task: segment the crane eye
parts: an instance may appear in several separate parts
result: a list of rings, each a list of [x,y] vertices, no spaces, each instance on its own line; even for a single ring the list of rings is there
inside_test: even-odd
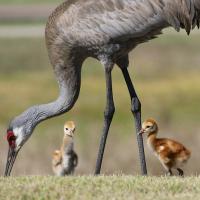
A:
[[[16,137],[13,132],[14,131],[8,131],[7,134],[7,140],[9,144],[9,146],[14,148],[15,146]]]

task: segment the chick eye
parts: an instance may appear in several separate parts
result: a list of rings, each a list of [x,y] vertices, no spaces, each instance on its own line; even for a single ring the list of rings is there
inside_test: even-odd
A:
[[[69,128],[65,128],[66,132],[68,129]]]
[[[146,126],[146,128],[150,128],[152,126]]]

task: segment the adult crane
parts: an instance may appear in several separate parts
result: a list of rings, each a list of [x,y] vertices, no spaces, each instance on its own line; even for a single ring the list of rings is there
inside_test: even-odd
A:
[[[50,61],[52,65],[59,85],[60,93],[59,97],[54,102],[42,105],[36,105],[29,108],[11,121],[7,131],[7,138],[9,145],[8,155],[5,173],[5,176],[9,176],[18,153],[21,148],[31,135],[36,125],[45,120],[69,111],[75,103],[79,95],[81,80],[81,70],[82,64],[86,58],[91,57],[98,59],[103,64],[105,72],[107,99],[104,115],[104,126],[100,144],[96,166],[95,174],[99,174],[100,172],[107,136],[115,109],[114,105],[112,89],[112,76],[111,74],[114,64],[118,65],[122,72],[130,94],[131,100],[131,109],[134,116],[137,134],[141,128],[141,105],[129,75],[128,68],[129,63],[128,54],[133,49],[139,44],[154,38],[160,34],[162,29],[171,26],[178,31],[182,28],[189,34],[192,28],[200,25],[200,0],[97,0],[67,0],[54,10],[49,18],[46,27],[46,42]],[[139,148],[139,152],[141,164],[142,174],[147,174],[142,136],[137,136]]]

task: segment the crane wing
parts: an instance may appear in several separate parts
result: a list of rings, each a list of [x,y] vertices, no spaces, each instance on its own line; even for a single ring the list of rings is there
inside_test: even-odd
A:
[[[114,40],[120,41],[134,38],[142,38],[144,41],[150,39],[159,33],[164,28],[171,25],[178,31],[183,27],[189,35],[191,28],[193,18],[194,20],[195,9],[194,0],[118,0],[100,0],[96,1],[94,0],[74,0],[72,4],[68,8],[60,17],[57,23],[57,27],[60,33],[69,41],[75,42],[77,44],[82,42],[82,44],[101,45]]]
[[[87,0],[78,9],[76,5],[70,7],[62,17],[63,19],[58,21],[63,24],[64,20],[67,24],[67,31],[63,28],[62,32],[65,32],[67,36],[71,38],[89,42],[93,44],[96,43],[101,42],[105,43],[110,41],[122,39],[125,40],[130,37],[134,38],[145,35],[147,33],[157,28],[158,28],[160,32],[160,24],[166,26],[166,24],[163,24],[163,19],[161,15],[163,6],[162,1],[163,0],[100,0],[96,1],[92,0]],[[67,14],[73,17],[69,20],[66,16]],[[66,26],[57,25],[61,28]]]
[[[121,39],[125,40],[131,37],[134,38],[144,35],[149,32],[156,27],[153,26],[156,24],[158,25],[161,19],[159,15],[161,9],[155,4],[155,5],[151,4],[150,1],[137,0],[133,1],[133,0],[124,1],[118,0],[114,0],[115,4],[113,4],[113,9],[112,11],[106,10],[104,14],[95,17],[101,22],[97,28],[96,26],[96,32],[101,32],[105,35],[107,35],[109,39],[113,40],[117,39],[117,40]],[[156,7],[157,9],[154,8]]]
[[[187,32],[189,34],[194,16],[195,12],[194,4],[194,0],[117,0],[84,0],[86,1],[78,0],[74,0],[59,18],[57,22],[57,28],[59,32],[68,42],[72,42],[84,44],[98,45],[107,44],[111,41],[116,40],[118,41],[136,38],[142,38],[144,41],[152,38],[159,33],[164,28],[171,25],[178,31],[183,27]],[[199,21],[194,21],[194,26]]]

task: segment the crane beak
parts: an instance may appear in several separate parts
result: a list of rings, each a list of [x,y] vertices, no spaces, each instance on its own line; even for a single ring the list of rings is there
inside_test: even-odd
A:
[[[73,134],[71,132],[66,135],[72,138],[73,136]]]
[[[19,151],[19,149],[17,150],[14,149],[16,148],[9,147],[7,159],[6,167],[4,176],[10,176],[10,174],[12,170],[13,166]]]
[[[145,131],[146,130],[142,129],[138,132],[138,135],[142,135]]]

